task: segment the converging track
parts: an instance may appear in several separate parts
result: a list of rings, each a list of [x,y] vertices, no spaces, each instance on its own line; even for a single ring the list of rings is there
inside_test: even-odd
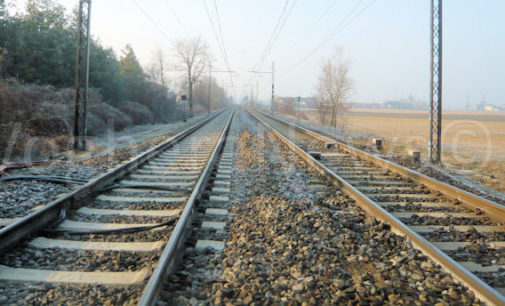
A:
[[[428,177],[347,145],[321,134],[307,130],[265,113],[228,109],[215,114],[111,171],[0,230],[0,303],[15,304],[79,303],[88,304],[136,304],[143,305],[185,303],[287,303],[293,301],[333,303],[347,301],[380,303],[414,301],[417,295],[421,305],[437,301],[469,303],[477,299],[495,305],[505,304],[505,208],[498,204]]]
[[[295,151],[311,166],[354,199],[363,209],[376,218],[389,224],[394,232],[408,238],[416,248],[439,264],[455,278],[473,290],[478,297],[492,304],[505,304],[505,261],[502,255],[505,247],[505,208],[498,204],[428,177],[344,144],[320,134],[299,127],[265,113],[250,112],[263,125],[274,132],[277,137]]]
[[[25,286],[40,288],[40,292],[58,291],[66,303],[99,303],[120,304],[129,303],[152,304],[156,297],[163,279],[174,267],[192,223],[196,206],[207,194],[207,184],[215,180],[215,166],[223,157],[223,149],[235,110],[228,109],[214,115],[71,193],[49,204],[45,207],[0,230],[0,286],[5,290],[17,290]],[[24,299],[24,303],[45,303],[47,299],[37,299],[37,289]],[[20,301],[15,298],[4,302],[16,303]],[[10,283],[19,285],[9,289]]]

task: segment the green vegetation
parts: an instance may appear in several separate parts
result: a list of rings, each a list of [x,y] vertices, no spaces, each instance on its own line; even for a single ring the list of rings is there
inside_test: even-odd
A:
[[[25,155],[28,148],[42,154],[48,142],[52,152],[65,150],[70,147],[75,94],[74,92],[77,32],[76,11],[70,16],[66,14],[64,7],[55,0],[28,0],[25,9],[22,13],[13,13],[6,8],[5,0],[0,1],[0,160]],[[144,70],[137,59],[131,46],[126,45],[119,59],[111,48],[106,48],[96,39],[92,39],[90,46],[90,87],[88,103],[88,135],[93,136],[103,134],[109,125],[118,130],[136,124],[166,123],[181,117],[177,112],[175,102],[175,93],[169,91],[165,84],[155,82]]]
[[[13,15],[6,12],[4,0],[0,0],[0,79],[15,78],[24,84],[50,85],[56,88],[64,88],[73,87],[75,76],[76,47],[77,33],[76,16],[66,16],[64,7],[53,0],[29,0],[24,13]],[[126,46],[119,60],[112,49],[104,48],[98,40],[92,39],[90,47],[90,87],[98,89],[106,102],[116,107],[120,106],[121,101],[133,101],[147,106],[154,114],[159,110],[159,104],[174,104],[174,100],[162,86],[148,80],[131,46]],[[166,121],[170,119],[168,115],[164,117],[156,116],[158,121]]]
[[[74,105],[75,93],[74,89],[77,42],[77,9],[69,16],[62,5],[58,4],[58,0],[28,0],[25,9],[20,13],[13,13],[13,9],[7,8],[6,0],[0,0],[0,160],[26,158],[28,151],[46,156],[69,149],[74,118]],[[186,117],[176,105],[176,94],[168,89],[168,84],[173,83],[166,78],[167,63],[161,50],[153,57],[151,65],[144,69],[139,62],[132,47],[126,44],[119,57],[111,48],[105,48],[98,39],[92,38],[90,45],[90,65],[87,127],[89,136],[100,136],[110,127],[117,131],[132,125],[160,123],[166,123]],[[194,83],[193,96],[197,112],[207,111],[209,78],[202,78]],[[221,107],[226,99],[224,90],[212,79],[212,109]],[[184,92],[188,92],[187,79],[184,75],[181,85]],[[200,75],[206,66],[200,69]]]

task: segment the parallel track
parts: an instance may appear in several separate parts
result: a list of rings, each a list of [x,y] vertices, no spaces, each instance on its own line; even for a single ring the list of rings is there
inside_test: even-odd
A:
[[[205,120],[82,187],[68,195],[49,204],[44,208],[0,230],[0,247],[2,258],[10,264],[0,266],[0,282],[45,282],[49,283],[124,286],[142,289],[141,305],[153,304],[162,281],[174,266],[191,224],[196,204],[205,194],[206,185],[222,150],[233,116],[233,111],[223,111]],[[46,255],[39,255],[47,250],[72,257],[59,259],[68,263],[63,270],[53,269],[61,266],[47,261]],[[119,257],[118,266],[109,271],[103,266]],[[33,257],[23,254],[24,250],[38,250]],[[98,262],[89,263],[90,258],[98,258]]]
[[[500,255],[505,245],[505,208],[500,205],[400,166],[329,138],[323,135],[293,125],[283,120],[264,113],[251,113],[258,121],[273,132],[276,136],[334,184],[348,194],[366,211],[378,219],[389,224],[393,231],[408,238],[414,246],[443,267],[455,278],[473,290],[478,297],[487,302],[498,305],[505,304],[505,276],[501,271],[505,269]],[[483,260],[472,254],[477,248],[481,254],[493,254],[494,260]],[[319,150],[322,154],[320,160],[316,160],[307,152]]]

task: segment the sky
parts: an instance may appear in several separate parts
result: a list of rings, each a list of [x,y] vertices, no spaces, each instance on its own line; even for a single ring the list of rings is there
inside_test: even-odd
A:
[[[251,70],[270,72],[275,61],[275,82],[276,96],[311,96],[315,94],[322,61],[333,54],[336,47],[342,49],[344,58],[350,62],[350,74],[353,84],[349,102],[381,102],[411,97],[427,104],[430,92],[430,0],[93,0],[91,32],[106,46],[113,48],[119,56],[125,44],[131,44],[142,64],[148,66],[156,49],[162,49],[168,54],[173,53],[173,42],[178,38],[202,36],[208,43],[213,57],[213,77],[230,89],[233,95],[242,96],[258,89],[260,99],[269,99],[271,92],[271,73],[251,74]],[[505,105],[505,17],[505,0],[445,0],[443,4],[443,104],[445,109],[465,109],[468,104],[474,107],[483,100],[490,104]],[[69,14],[79,0],[54,0],[68,7]],[[233,74],[218,72],[228,70],[219,45],[223,45]],[[25,0],[10,0],[21,8]],[[279,31],[272,35],[277,24]],[[271,40],[271,48],[266,47]],[[266,56],[261,60],[266,49]]]

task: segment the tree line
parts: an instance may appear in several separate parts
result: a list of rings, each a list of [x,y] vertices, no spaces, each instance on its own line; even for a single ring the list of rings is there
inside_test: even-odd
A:
[[[64,7],[53,0],[28,0],[24,13],[11,14],[6,8],[5,0],[0,0],[0,79],[14,78],[26,84],[51,85],[57,88],[74,87],[75,78],[77,27],[77,12],[67,16]],[[175,109],[176,96],[174,92],[167,89],[166,60],[162,56],[155,56],[152,65],[145,69],[140,64],[131,45],[125,46],[118,58],[112,49],[104,47],[98,39],[92,38],[90,44],[90,87],[98,89],[105,102],[116,107],[125,101],[132,101],[147,106],[155,116],[157,121],[164,121],[159,111],[161,106],[169,105],[169,109]],[[174,51],[180,58],[180,63],[173,66],[184,68],[189,75],[183,78],[188,81],[182,82],[181,91],[189,93],[192,110],[193,100],[203,105],[208,100],[207,96],[193,97],[193,88],[199,82],[207,52],[206,43],[199,40],[197,60],[189,66],[185,54],[196,40],[182,39],[174,42]],[[222,95],[221,88],[211,81],[215,95]]]
[[[56,141],[62,151],[70,144],[75,94],[74,89],[77,46],[77,9],[68,15],[64,7],[55,0],[28,0],[23,12],[15,13],[10,7],[6,8],[6,0],[0,0],[0,155],[4,155],[4,149],[9,148],[9,141],[15,140],[12,146],[11,154],[24,154],[27,143],[39,140],[36,145],[42,154],[47,141]],[[169,51],[156,50],[148,66],[142,67],[131,45],[126,45],[118,55],[110,48],[105,47],[98,39],[92,38],[90,44],[90,67],[88,109],[88,136],[98,136],[111,128],[117,131],[132,125],[162,123],[180,120],[197,112],[208,112],[209,86],[212,94],[210,98],[212,110],[224,106],[228,98],[223,88],[213,79],[206,77],[206,69],[210,57],[205,39],[193,38],[174,39]],[[171,80],[168,76],[170,71],[175,71],[180,76]],[[179,99],[182,94],[190,97],[188,102],[180,103]]]

